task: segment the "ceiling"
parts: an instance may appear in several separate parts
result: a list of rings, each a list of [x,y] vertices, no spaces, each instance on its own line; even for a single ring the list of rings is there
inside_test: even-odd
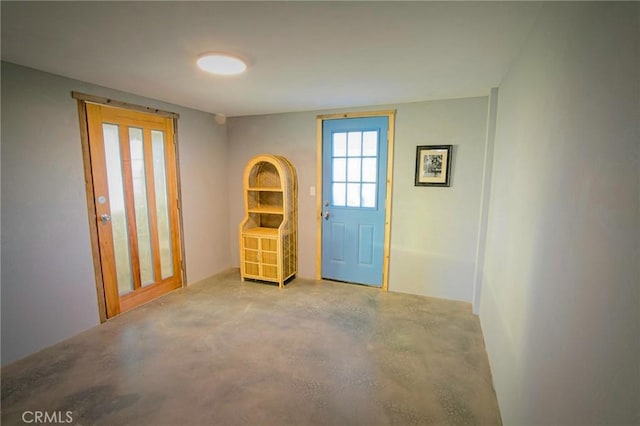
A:
[[[532,27],[540,7],[539,2],[241,2],[2,2],[2,60],[120,90],[209,112],[233,116],[386,104],[483,95],[499,84]],[[229,51],[247,58],[250,66],[244,75],[221,77],[203,73],[195,64],[196,56],[207,51]]]

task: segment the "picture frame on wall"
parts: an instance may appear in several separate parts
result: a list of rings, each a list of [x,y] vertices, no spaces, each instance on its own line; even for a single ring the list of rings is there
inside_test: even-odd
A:
[[[452,145],[425,145],[421,146],[417,146],[416,153],[415,186],[431,186],[450,187],[451,157],[452,159]]]

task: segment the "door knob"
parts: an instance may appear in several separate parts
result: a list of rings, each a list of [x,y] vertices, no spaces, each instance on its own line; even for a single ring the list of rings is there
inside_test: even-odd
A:
[[[110,221],[111,220],[111,216],[110,215],[105,213],[106,214],[102,214],[100,217],[101,222],[104,224]]]
[[[328,220],[330,215],[329,211],[325,211],[323,215],[323,218],[326,220]]]

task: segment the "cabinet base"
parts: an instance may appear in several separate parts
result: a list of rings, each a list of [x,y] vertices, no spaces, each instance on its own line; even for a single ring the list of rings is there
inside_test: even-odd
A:
[[[282,288],[287,284],[295,279],[296,274],[292,274],[281,282],[274,280],[270,279],[266,279],[262,277],[247,275],[241,277],[242,281],[250,281],[260,283],[262,284],[277,285]]]

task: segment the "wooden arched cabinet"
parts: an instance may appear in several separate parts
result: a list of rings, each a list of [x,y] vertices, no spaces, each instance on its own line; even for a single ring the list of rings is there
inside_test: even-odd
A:
[[[280,287],[284,287],[284,282],[296,275],[298,262],[297,213],[297,178],[294,166],[283,156],[262,154],[252,158],[245,167],[243,178],[243,185],[245,216],[239,227],[240,265],[241,277],[243,281],[247,278],[278,283]]]

